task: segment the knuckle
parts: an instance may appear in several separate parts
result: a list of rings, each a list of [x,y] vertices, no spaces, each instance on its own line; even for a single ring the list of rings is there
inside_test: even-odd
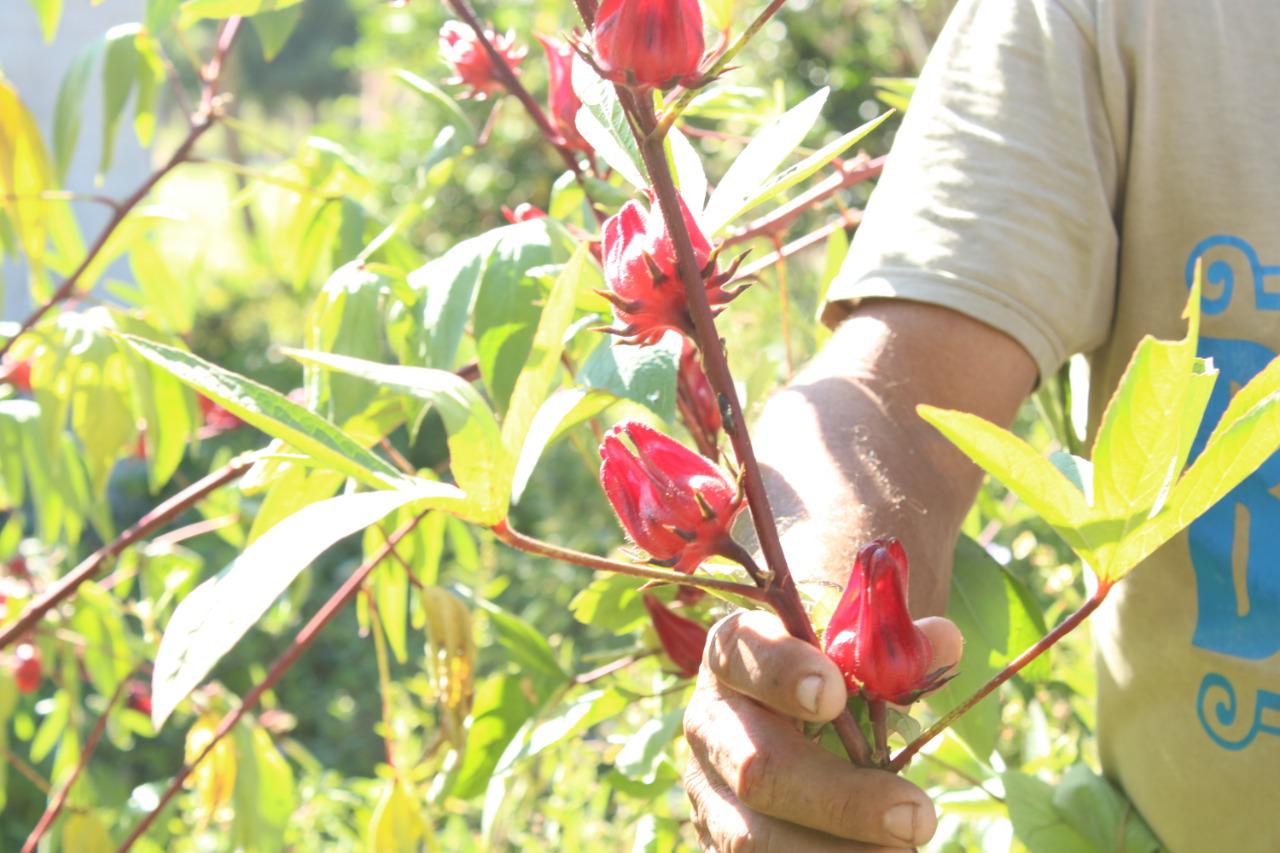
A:
[[[726,838],[725,853],[764,853],[771,849],[770,834],[767,825],[761,824],[750,825]]]
[[[753,745],[741,757],[734,780],[734,792],[745,805],[754,810],[765,810],[773,805],[776,775],[773,768],[774,760],[768,750],[763,750]]]
[[[717,677],[729,672],[732,665],[739,639],[739,613],[734,613],[724,618],[712,628],[708,641],[704,649],[704,662]]]

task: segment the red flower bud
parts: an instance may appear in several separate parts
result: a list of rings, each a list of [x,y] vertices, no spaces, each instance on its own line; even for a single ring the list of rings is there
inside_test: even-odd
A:
[[[675,248],[657,204],[647,212],[633,199],[603,225],[604,278],[610,290],[599,292],[615,306],[615,316],[622,327],[607,330],[621,336],[629,343],[650,344],[657,342],[669,328],[692,336],[693,328],[682,283],[677,272]],[[738,261],[723,273],[717,270],[716,253],[681,199],[679,204],[704,281],[709,301],[713,308],[725,305],[741,292],[741,288],[729,290],[723,288],[737,270]]]
[[[240,418],[217,403],[203,396],[197,396],[198,406],[202,416],[204,427],[201,437],[207,437],[238,428],[245,423]]]
[[[656,596],[645,594],[644,603],[663,649],[669,658],[676,666],[680,674],[685,677],[695,677],[699,668],[709,631],[697,622],[677,614],[665,606]]]
[[[127,685],[127,697],[126,704],[128,708],[150,716],[152,711],[152,698],[150,686],[144,682],[136,680],[130,680]]]
[[[690,574],[705,558],[722,551],[731,540],[729,530],[743,503],[736,487],[715,464],[672,439],[640,423],[629,421],[610,429],[599,449],[603,462],[600,475],[604,490],[630,538],[650,554],[652,561]],[[634,445],[634,452],[622,442],[623,435]]]
[[[491,57],[470,26],[457,21],[447,21],[441,29],[439,36],[439,48],[441,57],[451,68],[454,75],[445,82],[471,87],[467,96],[481,100],[503,88],[503,84],[498,76]],[[496,34],[490,29],[485,29],[485,36],[514,72],[526,53],[525,48],[516,46],[514,42],[514,33]]]
[[[27,642],[18,646],[15,650],[15,658],[12,671],[17,688],[22,694],[30,694],[38,688],[42,678],[42,666],[38,651],[34,646]]]
[[[10,383],[19,391],[26,393],[32,393],[31,376],[31,363],[30,358],[4,362],[0,367],[0,383]]]
[[[565,146],[582,151],[591,151],[591,147],[581,135],[576,126],[576,115],[582,104],[572,86],[572,68],[573,50],[567,43],[537,35],[546,52],[548,63],[548,111],[553,125],[562,138]]]
[[[908,565],[904,550],[896,538],[876,540],[862,549],[856,559],[851,578],[829,622],[825,637],[826,653],[839,667],[851,692],[859,690],[870,700],[885,700],[899,704],[908,704],[940,683],[941,671],[931,673],[932,647],[927,637],[913,622],[907,608],[906,597]]]
[[[690,339],[684,338],[677,379],[677,393],[680,406],[686,418],[690,418],[710,442],[714,444],[716,436],[722,425],[722,420],[717,397],[701,365],[698,351]]]
[[[594,53],[597,66],[612,82],[635,86],[664,88],[694,79],[704,51],[703,20],[698,0],[603,0],[596,14],[593,30]]]
[[[30,570],[27,562],[24,556],[20,554],[15,554],[8,562],[6,566],[8,573],[16,578],[22,579],[26,579],[30,577]]]
[[[517,204],[517,207],[513,210],[508,207],[502,206],[501,210],[505,219],[511,224],[517,224],[523,222],[546,217],[547,213],[539,208],[527,202]]]

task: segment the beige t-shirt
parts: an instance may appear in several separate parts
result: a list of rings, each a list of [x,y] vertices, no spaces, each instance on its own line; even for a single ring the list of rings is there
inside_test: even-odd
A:
[[[1206,430],[1216,422],[1232,393],[1280,351],[1280,0],[961,0],[931,56],[848,259],[829,296],[834,302],[893,296],[949,306],[1008,332],[1032,354],[1042,375],[1050,375],[1074,352],[1088,353],[1093,369],[1093,424],[1142,334],[1174,339],[1186,331],[1180,316],[1196,260],[1207,263],[1200,355],[1212,357],[1220,373],[1206,419]],[[1175,851],[1280,851],[1280,454],[1118,586],[1094,624],[1098,645],[1100,746],[1105,769],[1118,781],[1166,845]]]

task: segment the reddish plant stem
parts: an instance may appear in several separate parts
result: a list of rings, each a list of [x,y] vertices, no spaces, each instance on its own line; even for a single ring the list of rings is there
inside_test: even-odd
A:
[[[20,757],[5,747],[0,747],[0,756],[16,770],[34,786],[47,796],[51,791],[51,786],[48,781],[43,778],[38,771]]]
[[[783,231],[802,214],[842,190],[879,175],[882,171],[886,158],[882,156],[869,160],[857,160],[840,168],[836,174],[831,175],[802,194],[737,231],[724,238],[723,245],[728,246],[779,233]]]
[[[243,456],[235,459],[174,495],[154,508],[110,543],[100,548],[46,590],[27,607],[17,619],[0,631],[0,649],[5,648],[32,629],[47,612],[73,594],[80,585],[94,576],[105,563],[197,503],[211,492],[241,476],[253,463],[253,457]]]
[[[741,268],[735,276],[734,281],[740,281],[752,278],[761,272],[795,255],[824,241],[835,231],[860,224],[862,217],[862,211],[854,209],[850,209],[845,211],[835,220],[783,246],[756,261]]]
[[[237,16],[228,19],[223,26],[214,54],[202,73],[204,83],[199,111],[192,119],[191,126],[186,136],[165,164],[152,174],[133,194],[123,201],[113,205],[114,213],[79,264],[46,301],[23,320],[15,334],[0,346],[0,358],[4,357],[17,340],[39,322],[52,308],[74,296],[80,280],[105,247],[109,239],[130,213],[151,191],[157,183],[188,158],[197,141],[214,125],[218,116],[216,99],[217,87],[226,55],[234,42],[242,19]]]
[[[915,754],[930,741],[944,731],[971,708],[1081,624],[1103,601],[1115,581],[1100,582],[1094,594],[1078,609],[997,673],[973,694],[941,717],[889,761],[886,769],[894,772],[900,772]]]
[[[651,649],[625,656],[573,677],[572,683],[579,686],[592,683],[628,667],[645,658],[658,654],[660,649]]]
[[[505,520],[489,528],[499,540],[510,546],[528,553],[572,563],[597,570],[623,574],[663,582],[725,592],[763,603],[767,597],[763,591],[754,586],[695,575],[686,575],[678,572],[611,560],[549,543],[526,535],[511,528]]]
[[[638,140],[657,200],[675,249],[676,259],[705,372],[721,403],[723,426],[732,443],[742,473],[743,485],[757,538],[771,578],[764,589],[766,601],[775,610],[791,635],[820,646],[786,562],[773,513],[746,425],[743,411],[709,303],[700,268],[679,205],[679,198],[665,153],[661,133],[656,132],[656,119],[651,102],[636,97],[631,102],[636,109],[634,120],[643,132]],[[836,721],[836,730],[852,760],[866,765],[869,749],[864,736],[846,710]]]
[[[564,143],[560,135],[547,118],[541,106],[523,85],[507,60],[494,46],[486,34],[484,25],[466,0],[446,0],[447,4],[459,18],[471,28],[490,59],[491,64],[503,85],[522,105],[547,141],[555,148],[567,166],[581,184],[583,178],[581,167],[575,154]]]
[[[888,760],[887,734],[887,713],[886,702],[882,699],[872,699],[867,701],[868,714],[873,734],[873,743],[872,762],[877,766],[883,766]]]
[[[321,607],[298,633],[285,651],[275,659],[265,677],[246,694],[238,707],[224,716],[203,750],[192,760],[181,767],[160,798],[155,808],[142,818],[119,848],[120,853],[131,849],[181,789],[186,778],[247,713],[257,706],[264,694],[273,688],[296,661],[341,610],[358,594],[366,578],[398,542],[413,531],[430,510],[424,510],[392,534],[378,551],[363,562]]]
[[[51,799],[44,813],[26,840],[21,853],[34,853],[41,839],[51,826],[62,810],[70,791],[90,760],[104,732],[110,714],[126,689],[128,681],[127,677],[121,680],[116,690],[109,700],[107,706],[98,718],[84,746],[80,759],[65,782]]]

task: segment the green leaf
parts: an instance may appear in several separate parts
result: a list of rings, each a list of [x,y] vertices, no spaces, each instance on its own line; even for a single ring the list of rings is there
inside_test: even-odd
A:
[[[607,391],[619,398],[633,401],[645,406],[668,423],[674,419],[676,373],[682,344],[679,335],[671,333],[655,345],[642,347],[623,345],[611,340],[602,341],[584,363],[577,378],[578,382],[592,389]]]
[[[134,659],[119,602],[95,583],[87,582],[79,587],[76,608],[71,621],[71,628],[84,640],[83,663],[94,689],[105,698],[113,696],[118,686],[133,671]]]
[[[916,408],[921,417],[936,428],[980,467],[1007,487],[1046,521],[1080,554],[1091,553],[1093,546],[1078,529],[1094,516],[1086,502],[1084,495],[1047,459],[1041,456],[1023,440],[976,415],[922,405]]]
[[[321,289],[307,314],[305,339],[307,350],[334,353],[372,361],[382,358],[384,350],[383,338],[373,330],[379,329],[383,308],[383,298],[386,288],[381,276],[357,263],[347,263],[335,270]],[[334,423],[346,425],[349,420],[365,410],[378,394],[378,388],[361,379],[308,367],[304,375],[304,382],[318,412]]]
[[[134,123],[134,132],[140,144],[145,147],[152,143],[156,122],[155,105],[158,94],[166,79],[166,72],[158,41],[146,30],[139,32],[134,40],[137,53],[137,94],[135,100]]]
[[[400,779],[395,778],[386,780],[384,791],[370,817],[365,846],[367,853],[415,853],[423,849],[433,849],[434,844],[429,841],[424,845],[424,839],[428,839],[432,832],[422,813],[418,798],[409,793]]]
[[[584,268],[588,264],[589,252],[587,244],[581,244],[562,270],[546,298],[528,356],[516,380],[502,425],[502,443],[513,457],[519,456],[532,421],[548,394],[563,351],[564,335],[574,315],[575,298],[579,290]]]
[[[181,350],[131,335],[121,335],[122,339],[138,353],[252,425],[277,438],[321,464],[375,487],[404,484],[404,476],[389,464],[353,440],[331,424],[275,391]]]
[[[579,622],[604,629],[615,635],[627,634],[644,625],[649,617],[643,603],[640,581],[627,575],[607,573],[601,573],[587,586],[576,594],[568,607]]]
[[[100,182],[109,169],[113,159],[119,122],[138,75],[140,61],[135,40],[141,31],[141,24],[120,24],[111,28],[104,37],[105,48],[102,85],[103,97],[102,130],[102,147],[97,177]]]
[[[1016,770],[1008,770],[1001,775],[1005,789],[1006,801],[1015,835],[1032,853],[1096,853],[1088,839],[1067,822],[1053,805],[1054,790],[1051,785],[1039,779]]]
[[[817,121],[830,89],[824,87],[762,128],[738,156],[718,184],[705,208],[702,225],[708,234],[714,234],[731,222],[735,216],[769,179],[781,164],[801,143]]]
[[[1037,641],[1046,631],[1044,621],[1029,593],[976,543],[965,536],[958,541],[953,566],[947,615],[957,626],[966,640],[963,655],[952,680],[924,699],[939,716],[956,706],[984,684],[1002,667]],[[994,750],[999,727],[1000,707],[998,696],[993,695],[986,698],[960,718],[952,727],[977,756],[985,758]],[[1033,681],[1048,676],[1049,659],[1046,653],[1019,673],[1025,679]]]
[[[503,752],[524,723],[534,711],[534,706],[522,686],[522,675],[494,675],[482,682],[476,692],[463,760],[450,792],[451,796],[468,799],[483,793]]]
[[[178,26],[185,30],[201,19],[224,19],[234,16],[250,16],[262,13],[276,11],[296,5],[302,0],[187,0],[181,5]]]
[[[612,689],[588,691],[563,708],[559,713],[534,726],[526,726],[524,736],[513,739],[499,761],[494,771],[496,777],[508,772],[517,764],[556,746],[602,721],[615,716],[630,705],[630,700],[620,692]]]
[[[278,10],[259,13],[249,19],[258,37],[262,50],[264,60],[269,63],[277,57],[287,42],[301,18],[302,10],[300,6],[292,5]]]
[[[1131,802],[1105,778],[1096,774],[1086,764],[1076,764],[1067,770],[1053,793],[1052,802],[1054,809],[1078,832],[1089,840],[1096,851],[1123,851],[1127,853],[1154,853],[1162,849],[1159,842]]]
[[[518,503],[538,463],[547,448],[573,427],[600,413],[617,399],[612,393],[582,388],[566,388],[557,391],[547,398],[538,409],[528,426],[513,473],[511,502]]]
[[[480,597],[473,597],[475,604],[488,613],[499,641],[509,654],[511,661],[526,673],[537,673],[558,682],[566,681],[568,676],[560,665],[549,643],[539,631],[523,619]]]
[[[130,269],[142,295],[141,306],[148,316],[154,315],[154,320],[166,329],[182,334],[190,333],[195,319],[196,297],[191,280],[175,276],[153,242],[146,240],[138,240],[129,248],[129,261]]]
[[[876,88],[876,94],[877,98],[894,110],[905,113],[916,88],[917,82],[916,78],[896,77],[875,77],[870,81]]]
[[[1170,488],[1181,471],[1204,412],[1216,372],[1204,370],[1192,393],[1199,321],[1199,285],[1193,286],[1188,308],[1190,320],[1187,337],[1175,342],[1158,341],[1148,335],[1139,343],[1107,405],[1091,452],[1094,474],[1094,504],[1104,518],[1123,520],[1118,539],[1145,519],[1158,498]]]
[[[502,414],[506,411],[518,375],[529,353],[541,312],[538,304],[544,296],[544,290],[528,271],[552,263],[551,241],[545,221],[533,220],[505,228],[488,260],[479,284],[473,316],[473,332],[481,375],[496,410]]]
[[[398,365],[385,365],[333,354],[285,349],[286,354],[304,363],[339,371],[415,397],[431,404],[441,416],[449,433],[450,467],[457,485],[466,493],[466,505],[453,510],[476,523],[492,524],[503,519],[506,514],[514,462],[502,444],[500,430],[491,410],[479,394],[469,383],[448,371]]]
[[[708,183],[704,168],[699,154],[683,133],[677,127],[672,127],[666,139],[666,147],[679,190],[686,204],[693,214],[696,221],[701,221],[702,210],[705,203]]]
[[[59,185],[64,184],[79,136],[85,91],[88,85],[91,72],[102,50],[102,42],[94,42],[81,51],[72,62],[64,75],[56,98],[54,118],[53,149],[56,179]]]
[[[804,159],[779,173],[747,199],[720,224],[707,223],[707,232],[712,234],[736,220],[751,209],[775,197],[810,177],[867,136],[892,115],[890,111],[837,138]]]
[[[264,614],[301,571],[334,543],[372,524],[399,507],[418,501],[420,506],[448,506],[461,497],[457,490],[447,484],[423,482],[402,490],[346,494],[307,506],[266,532],[217,575],[201,584],[178,605],[166,627],[157,652],[152,679],[153,723],[158,731],[176,707],[212,670],[217,663]]]
[[[27,0],[35,11],[39,22],[45,43],[51,42],[56,34],[62,13],[63,4],[62,0]]]
[[[615,759],[615,767],[625,777],[651,785],[657,778],[660,770],[664,764],[669,765],[673,763],[667,747],[681,734],[684,711],[684,707],[676,707],[659,717],[648,720],[625,743]]]
[[[581,57],[574,55],[572,65],[572,86],[583,104],[575,118],[575,125],[594,150],[609,166],[637,189],[648,189],[642,155],[612,84],[598,76]]]
[[[48,204],[17,203],[16,198],[37,198],[51,187],[52,170],[39,128],[34,118],[9,82],[0,75],[0,211],[4,212],[18,242],[33,268],[43,266],[49,225]]]
[[[297,790],[292,768],[276,747],[270,734],[258,724],[248,727],[241,725],[235,731],[237,754],[235,786],[232,803],[235,817],[231,833],[235,850],[277,850],[285,848],[284,836],[298,803]]]

